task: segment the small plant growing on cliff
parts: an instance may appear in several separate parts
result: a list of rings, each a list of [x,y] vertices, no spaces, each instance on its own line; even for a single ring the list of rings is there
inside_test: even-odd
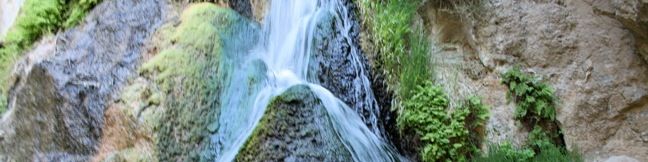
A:
[[[421,0],[388,0],[382,1],[366,0],[362,0],[360,4],[365,24],[369,27],[370,37],[374,41],[373,46],[378,55],[377,65],[382,71],[386,75],[387,81],[391,85],[401,84],[398,89],[391,89],[397,91],[398,98],[410,98],[410,92],[414,90],[417,85],[421,85],[423,80],[427,80],[430,75],[427,62],[429,50],[429,44],[422,30],[415,28],[411,26],[412,19],[416,13],[417,7],[425,1]]]
[[[526,144],[522,150],[531,150],[534,154],[512,154],[508,146],[499,147],[489,152],[490,154],[478,161],[536,161],[540,162],[567,161],[582,161],[579,155],[564,148],[564,143],[556,119],[556,112],[555,108],[556,100],[553,89],[548,85],[540,81],[540,79],[529,74],[522,72],[519,68],[515,67],[503,74],[502,75],[502,84],[506,85],[509,89],[507,97],[516,103],[516,108],[515,115],[516,119],[522,121],[530,131],[528,135]]]
[[[477,133],[472,132],[483,132],[483,127],[488,115],[488,109],[477,97],[472,97],[467,100],[459,107],[455,108],[453,112],[449,112],[449,103],[448,98],[441,88],[428,81],[425,84],[418,86],[414,93],[412,98],[404,101],[404,108],[401,114],[398,118],[397,125],[401,128],[401,132],[413,132],[420,136],[420,141],[424,144],[420,154],[422,161],[465,161],[479,151],[479,146],[483,136]]]
[[[516,102],[517,105],[515,113],[515,117],[518,119],[529,122],[539,122],[543,120],[554,121],[556,117],[554,91],[551,87],[544,83],[543,83],[537,78],[523,72],[517,67],[508,71],[502,75],[502,84],[508,86],[509,90],[508,97]]]

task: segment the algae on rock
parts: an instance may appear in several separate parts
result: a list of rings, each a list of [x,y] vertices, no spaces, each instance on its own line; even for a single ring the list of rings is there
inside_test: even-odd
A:
[[[272,100],[259,124],[241,150],[236,158],[237,161],[352,161],[351,155],[337,136],[322,101],[314,94],[308,86],[304,85],[297,85],[289,88],[283,93]]]
[[[158,89],[160,94],[152,94],[151,96],[160,95],[151,101],[160,102],[162,109],[157,111],[162,111],[158,124],[154,128],[157,136],[158,158],[163,161],[180,161],[187,160],[192,161],[214,159],[215,149],[209,138],[214,132],[210,128],[217,125],[219,110],[221,103],[218,99],[223,87],[223,78],[227,77],[228,67],[224,62],[232,59],[234,55],[250,49],[245,42],[240,42],[244,34],[257,33],[258,26],[230,9],[222,8],[210,3],[200,3],[189,6],[182,14],[179,24],[174,27],[169,25],[158,32],[166,39],[159,53],[142,66],[141,74],[154,82],[153,88]]]

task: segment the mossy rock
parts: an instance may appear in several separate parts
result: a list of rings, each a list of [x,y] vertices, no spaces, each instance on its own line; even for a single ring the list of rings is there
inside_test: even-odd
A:
[[[213,130],[217,125],[220,104],[219,97],[223,88],[223,81],[229,74],[231,61],[248,52],[251,48],[248,44],[254,44],[259,31],[258,25],[239,15],[231,9],[219,7],[210,3],[198,3],[190,6],[184,10],[178,24],[169,24],[157,32],[163,40],[159,45],[160,51],[157,55],[142,66],[139,72],[153,82],[151,89],[155,89],[148,99],[152,103],[159,103],[162,111],[158,119],[160,120],[154,129],[157,135],[158,159],[162,161],[213,161],[215,149],[209,138],[214,134]],[[244,44],[249,46],[240,46]]]
[[[283,93],[272,100],[259,124],[253,133],[239,153],[236,158],[237,161],[352,161],[351,155],[344,146],[334,131],[333,127],[326,110],[320,101],[307,85],[297,85],[290,88]]]

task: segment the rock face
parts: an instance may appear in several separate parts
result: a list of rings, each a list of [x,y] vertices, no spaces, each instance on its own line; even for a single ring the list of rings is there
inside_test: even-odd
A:
[[[111,0],[101,4],[89,15],[83,25],[65,32],[58,35],[53,47],[48,50],[34,50],[40,52],[52,53],[50,57],[41,61],[28,63],[27,69],[18,69],[19,75],[15,77],[14,84],[10,92],[9,105],[9,114],[4,117],[3,123],[9,126],[0,129],[5,132],[0,139],[1,146],[20,146],[0,148],[0,154],[7,156],[9,160],[24,161],[38,160],[53,161],[83,160],[95,152],[102,131],[104,111],[109,101],[116,98],[118,90],[132,73],[138,63],[142,48],[147,39],[161,21],[162,9],[166,1],[148,0]]]
[[[187,6],[178,18],[174,13],[171,20],[158,30],[147,47],[146,55],[137,77],[131,79],[126,87],[121,92],[121,97],[111,105],[105,120],[120,118],[126,119],[119,124],[106,125],[109,132],[104,133],[100,153],[93,159],[99,161],[119,161],[123,159],[140,161],[214,161],[218,150],[217,143],[212,139],[219,125],[218,118],[222,101],[219,100],[225,84],[225,77],[230,76],[231,65],[238,65],[237,58],[244,57],[258,38],[259,28],[257,24],[238,14],[234,10],[209,3],[198,3]],[[125,138],[115,138],[116,134]]]
[[[283,93],[272,100],[259,124],[237,157],[237,161],[352,161],[351,156],[337,136],[334,130],[325,108],[308,86],[304,85],[296,85],[288,89]]]
[[[592,1],[588,0],[564,1],[521,1],[495,0],[487,3],[473,15],[461,11],[457,12],[438,10],[424,6],[419,13],[433,41],[433,65],[437,74],[436,78],[444,85],[451,96],[457,98],[472,94],[483,96],[485,102],[493,107],[488,125],[488,138],[494,142],[509,140],[518,144],[523,143],[527,132],[513,119],[514,105],[506,101],[506,87],[501,85],[499,75],[513,66],[521,66],[524,70],[541,77],[556,89],[556,94],[559,99],[558,110],[558,118],[568,148],[579,151],[587,161],[602,161],[614,156],[621,156],[648,162],[648,126],[648,64],[645,59],[646,21],[648,14],[645,0]]]
[[[319,84],[329,90],[359,114],[367,126],[374,132],[384,133],[384,127],[385,123],[393,122],[388,108],[381,109],[381,105],[375,100],[370,79],[371,70],[367,64],[367,58],[365,58],[359,45],[359,40],[360,26],[356,20],[357,18],[354,12],[356,6],[348,0],[339,4],[332,5],[340,5],[335,12],[322,17],[317,25],[314,37],[314,50],[311,57],[309,76],[309,81]]]

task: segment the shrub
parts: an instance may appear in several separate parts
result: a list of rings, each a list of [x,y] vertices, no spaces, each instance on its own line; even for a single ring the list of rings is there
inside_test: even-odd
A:
[[[411,97],[411,92],[419,85],[423,84],[423,81],[429,79],[431,74],[428,69],[428,63],[429,43],[426,39],[425,34],[421,34],[423,30],[412,28],[411,23],[413,18],[419,5],[425,1],[421,0],[387,0],[383,1],[369,0],[361,0],[360,5],[365,25],[369,27],[370,37],[373,41],[373,45],[378,55],[378,65],[382,71],[386,76],[389,85],[395,85],[399,82],[399,88],[396,90],[398,98],[407,98]],[[390,89],[394,90],[392,86]]]
[[[404,108],[397,120],[397,124],[403,133],[412,131],[420,136],[420,140],[424,145],[420,153],[422,161],[465,161],[479,151],[479,145],[483,137],[470,132],[482,130],[485,122],[488,116],[488,108],[482,104],[478,98],[472,97],[464,102],[460,107],[455,108],[453,112],[449,112],[448,108],[449,104],[448,98],[441,88],[428,80],[425,84],[418,86],[413,94],[412,98],[404,101]]]
[[[512,146],[509,142],[502,143],[502,144],[490,146],[488,152],[485,156],[479,157],[472,159],[472,161],[477,162],[579,162],[583,161],[582,157],[574,152],[568,151],[564,148],[558,147],[552,144],[544,146],[537,151],[527,147],[520,148],[516,148]]]
[[[503,84],[509,87],[508,98],[513,99],[516,103],[515,118],[536,123],[544,120],[551,121],[555,121],[556,116],[554,90],[548,85],[543,83],[537,78],[522,72],[519,68],[515,67],[502,75],[502,84]]]
[[[529,161],[535,156],[535,152],[531,149],[525,148],[515,148],[512,144],[508,142],[503,143],[498,145],[493,145],[489,146],[488,152],[485,156],[472,159],[472,161],[477,162],[516,162]]]
[[[554,90],[548,85],[540,81],[540,79],[529,74],[522,72],[517,66],[502,75],[502,84],[506,85],[509,89],[508,98],[516,102],[516,108],[515,115],[516,119],[522,121],[531,130],[528,135],[526,144],[521,154],[516,153],[506,144],[491,150],[486,157],[482,157],[479,161],[534,161],[543,162],[566,161],[582,161],[579,155],[565,149],[559,128],[556,119],[555,101]],[[530,150],[533,154],[524,152],[529,152]]]

